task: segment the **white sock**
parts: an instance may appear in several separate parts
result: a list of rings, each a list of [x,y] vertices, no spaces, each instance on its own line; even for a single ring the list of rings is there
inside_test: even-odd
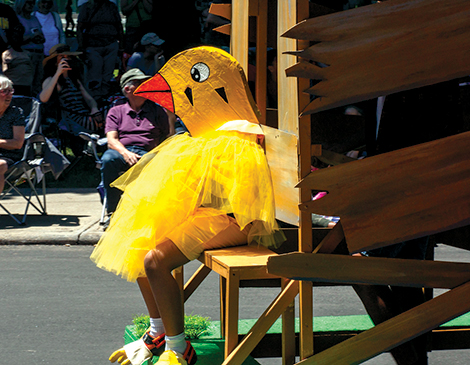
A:
[[[165,333],[165,331],[163,323],[161,318],[150,318],[150,336],[155,337],[157,337]]]
[[[177,352],[181,354],[184,354],[186,347],[185,335],[184,332],[180,334],[175,336],[165,336],[166,345],[165,350],[172,350]]]

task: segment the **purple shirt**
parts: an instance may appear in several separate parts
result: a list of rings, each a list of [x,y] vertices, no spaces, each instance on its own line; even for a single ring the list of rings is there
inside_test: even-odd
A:
[[[112,131],[117,131],[120,142],[125,146],[137,146],[142,147],[149,151],[155,147],[163,141],[169,133],[169,126],[168,117],[164,109],[157,104],[150,101],[146,101],[139,112],[137,113],[131,108],[128,102],[112,107],[109,111],[106,118],[105,133]]]

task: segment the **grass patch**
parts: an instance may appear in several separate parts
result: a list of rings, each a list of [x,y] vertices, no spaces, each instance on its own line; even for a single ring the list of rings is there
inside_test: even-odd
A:
[[[185,315],[185,335],[186,339],[190,340],[197,339],[204,335],[210,334],[211,321],[209,317],[202,317],[198,315],[194,315]],[[150,326],[150,319],[148,315],[142,315],[138,316],[134,316],[133,320],[134,328],[133,330],[135,337],[140,338]]]

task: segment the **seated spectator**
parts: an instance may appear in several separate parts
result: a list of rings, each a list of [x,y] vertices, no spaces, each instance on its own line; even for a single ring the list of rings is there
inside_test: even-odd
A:
[[[111,87],[110,82],[113,77],[119,50],[123,45],[123,32],[121,18],[117,6],[108,0],[95,0],[95,1],[84,4],[80,10],[77,28],[77,37],[79,48],[86,52],[86,59],[88,71],[87,76],[87,88],[92,96],[98,98],[106,98],[110,95]]]
[[[8,47],[12,43],[9,39],[11,29],[21,24],[20,23],[17,16],[15,12],[9,5],[0,2],[0,53],[3,53]]]
[[[44,59],[44,71],[46,79],[44,80],[42,90],[38,98],[44,103],[58,103],[61,111],[59,127],[75,136],[80,132],[95,133],[100,133],[103,128],[103,113],[98,109],[98,105],[94,98],[88,93],[84,86],[81,75],[81,65],[79,60],[75,56],[80,55],[82,52],[71,52],[69,46],[65,44],[56,44],[50,51],[50,56]],[[82,140],[77,137],[77,141],[82,142],[79,147],[74,151],[74,155],[81,154],[80,150],[83,144]]]
[[[42,62],[44,58],[44,46],[45,38],[42,32],[42,28],[40,23],[36,16],[32,15],[33,9],[35,4],[35,0],[15,0],[15,11],[17,12],[19,20],[24,27],[22,50],[29,51],[33,70],[33,78],[31,95],[37,96],[41,90],[43,75],[43,69]]]
[[[108,142],[108,150],[102,155],[102,177],[107,196],[107,213],[113,213],[117,206],[122,192],[115,188],[111,188],[110,184],[137,162],[143,155],[158,145],[167,137],[175,133],[175,115],[151,101],[133,94],[134,90],[145,80],[151,77],[134,68],[123,74],[120,83],[123,93],[127,101],[110,109],[106,118],[105,130]]]
[[[127,69],[136,68],[140,69],[145,74],[153,76],[157,73],[164,64],[165,60],[161,46],[165,41],[161,39],[154,33],[146,33],[140,41],[138,51],[134,52],[130,58],[127,65]]]
[[[39,21],[45,38],[44,49],[44,53],[47,57],[49,54],[49,50],[57,44],[61,43],[65,43],[65,34],[63,30],[62,22],[59,14],[52,10],[55,5],[53,0],[37,0],[38,11],[34,12],[33,14]]]
[[[22,148],[24,143],[25,131],[25,119],[22,110],[16,107],[10,105],[14,91],[12,82],[5,75],[0,75],[0,194],[3,190],[5,181],[5,174],[9,166],[22,158],[23,153]]]
[[[2,71],[12,82],[16,90],[16,93],[20,95],[31,96],[31,89],[34,76],[34,72],[30,54],[29,52],[23,50],[21,47],[23,37],[24,29],[23,27],[16,27],[12,30],[10,38],[12,42],[8,49],[2,53]]]

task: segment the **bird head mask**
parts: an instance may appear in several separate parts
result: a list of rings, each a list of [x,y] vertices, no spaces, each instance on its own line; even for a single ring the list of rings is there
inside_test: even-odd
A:
[[[144,97],[157,103],[181,117],[192,136],[196,137],[210,131],[215,130],[227,122],[237,120],[244,120],[254,123],[259,123],[259,112],[250,92],[245,75],[241,66],[235,58],[221,49],[204,46],[190,49],[182,52],[170,59],[156,75],[139,86],[134,94]]]

